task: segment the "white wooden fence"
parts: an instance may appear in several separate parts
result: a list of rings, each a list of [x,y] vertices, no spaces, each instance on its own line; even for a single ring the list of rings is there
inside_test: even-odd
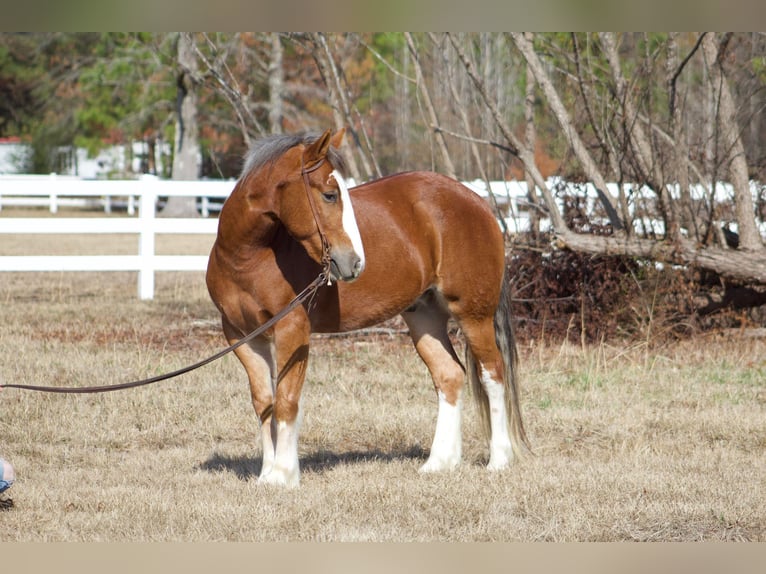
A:
[[[54,185],[39,178],[14,178],[0,179],[0,198],[45,198],[57,207],[63,199],[98,200],[107,204],[116,198],[138,198],[139,217],[79,218],[15,218],[0,216],[0,234],[136,234],[138,238],[138,255],[65,256],[29,255],[12,256],[0,254],[0,271],[138,271],[138,296],[142,299],[151,299],[154,295],[155,271],[206,270],[208,256],[204,255],[156,255],[155,250],[156,234],[216,234],[218,219],[196,218],[158,218],[156,211],[158,197],[187,196],[202,198],[226,198],[233,189],[234,181],[170,181],[153,179],[134,181],[93,181],[68,178],[57,178]]]
[[[155,238],[157,234],[192,233],[215,234],[218,220],[206,218],[212,208],[208,201],[212,198],[226,198],[235,186],[234,181],[171,181],[148,178],[135,181],[85,180],[67,176],[0,176],[0,234],[52,234],[125,233],[138,235],[138,255],[68,256],[11,256],[0,254],[0,271],[138,271],[138,296],[143,299],[153,299],[155,271],[205,270],[208,256],[155,255]],[[125,207],[127,217],[91,218],[8,218],[2,212],[3,205],[45,205],[55,214],[60,206],[99,207],[108,212],[115,206]],[[491,182],[491,189],[497,198],[510,203],[510,212],[505,221],[511,234],[528,230],[528,218],[525,209],[519,209],[526,195],[526,185],[522,182]],[[191,196],[199,198],[200,209],[204,217],[197,219],[169,219],[156,217],[158,197]],[[569,193],[587,197],[589,209],[595,202],[595,192],[591,186],[564,183]],[[481,196],[487,196],[486,185],[482,181],[463,182]],[[732,196],[730,186],[720,185],[715,188],[716,197],[721,201]],[[761,184],[751,182],[755,198],[761,192]],[[698,186],[693,192],[701,197],[710,191]],[[766,222],[760,222],[762,234],[766,237]],[[549,180],[550,187],[563,183]],[[139,208],[139,217],[134,217],[136,204]],[[662,224],[651,220],[649,225]],[[609,191],[616,194],[611,185]]]

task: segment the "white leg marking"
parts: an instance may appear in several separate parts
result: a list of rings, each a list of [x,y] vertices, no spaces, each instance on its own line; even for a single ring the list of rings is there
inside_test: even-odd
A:
[[[251,344],[256,357],[261,360],[253,364],[253,369],[258,369],[259,373],[255,379],[262,387],[267,385],[270,387],[272,404],[275,393],[276,366],[274,358],[276,353],[273,341],[266,341],[258,340]],[[261,424],[261,434],[263,459],[261,471],[259,477],[263,478],[272,470],[274,463],[276,439],[277,435],[275,419],[272,415],[267,425]],[[255,383],[251,379],[251,385]]]
[[[438,390],[438,409],[436,429],[429,457],[426,463],[420,468],[420,472],[436,472],[454,469],[459,463],[461,459],[461,415],[462,397],[459,396],[456,405],[451,405],[442,392]]]
[[[359,229],[356,220],[351,201],[349,192],[344,179],[338,171],[334,170],[331,175],[337,182],[341,195],[342,206],[343,210],[342,215],[342,222],[344,230],[351,240],[354,250],[360,259],[360,274],[365,266],[365,257],[363,245]]]
[[[259,480],[265,480],[265,476],[271,472],[274,466],[275,456],[275,448],[276,426],[274,423],[274,417],[272,416],[268,424],[264,424],[261,428],[262,435],[262,450],[263,454],[261,471],[259,476]]]
[[[491,470],[501,470],[508,467],[513,458],[513,453],[508,428],[508,415],[505,400],[505,389],[503,384],[493,379],[487,370],[482,367],[482,383],[489,400],[491,434],[490,445],[490,458],[487,468]]]
[[[273,484],[282,486],[295,487],[299,485],[299,465],[297,448],[299,431],[300,416],[292,423],[281,421],[276,424],[277,438],[273,465],[268,474],[262,474],[259,478],[259,483]]]

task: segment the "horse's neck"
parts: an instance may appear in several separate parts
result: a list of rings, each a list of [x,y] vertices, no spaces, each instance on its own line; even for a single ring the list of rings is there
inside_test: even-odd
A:
[[[220,217],[225,224],[219,225],[219,233],[218,242],[222,247],[238,250],[248,247],[255,249],[268,248],[279,226],[274,216],[274,207],[272,202],[256,191],[259,188],[253,186],[253,182],[240,182],[227,200],[222,210]]]

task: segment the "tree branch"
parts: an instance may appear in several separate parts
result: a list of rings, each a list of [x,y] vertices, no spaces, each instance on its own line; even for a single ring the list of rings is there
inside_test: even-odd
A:
[[[518,158],[519,156],[518,150],[509,146],[494,141],[478,138],[455,132],[431,123],[430,128],[436,132],[441,132],[458,139],[472,143],[476,143],[486,145],[508,153]]]
[[[489,109],[497,126],[510,146],[534,180],[535,185],[539,188],[549,212],[554,230],[566,231],[566,224],[561,214],[557,204],[550,190],[536,165],[533,152],[522,145],[522,144],[505,123],[494,100],[488,94],[484,84],[478,76],[474,67],[462,48],[450,32],[446,34],[471,80]]]
[[[707,32],[702,32],[699,36],[695,44],[687,55],[679,65],[669,81],[670,87],[670,114],[672,117],[675,107],[676,87],[677,79],[683,71],[686,65],[691,59],[700,47],[704,37]]]
[[[669,242],[622,236],[601,236],[586,234],[578,234],[566,229],[565,233],[557,232],[556,236],[560,247],[565,247],[580,252],[608,255],[621,255],[641,258],[673,264],[690,265],[713,271],[723,276],[745,282],[754,282],[766,284],[766,255],[762,250],[757,252],[725,249],[716,247],[699,248],[697,242],[680,238],[673,242]]]
[[[625,226],[619,217],[612,198],[608,195],[606,181],[592,158],[580,136],[571,121],[568,113],[534,49],[532,43],[522,33],[510,33],[512,38],[517,47],[533,70],[536,79],[561,127],[568,142],[581,164],[586,174],[593,182],[601,202],[615,230],[624,230]]]
[[[411,33],[405,31],[405,36],[409,50],[412,56],[412,60],[415,67],[417,82],[418,87],[424,102],[432,124],[440,124],[430,96],[421,67],[416,47]],[[457,179],[455,168],[446,145],[446,141],[442,133],[437,132],[436,141],[440,151],[444,165],[448,175],[454,179]]]

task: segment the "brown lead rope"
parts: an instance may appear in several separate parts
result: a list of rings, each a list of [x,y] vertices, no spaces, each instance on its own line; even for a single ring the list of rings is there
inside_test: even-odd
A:
[[[171,372],[153,377],[125,383],[111,385],[82,387],[60,387],[17,384],[0,384],[0,388],[13,388],[52,393],[84,394],[101,393],[143,386],[176,377],[197,369],[220,358],[262,334],[308,298],[314,295],[320,286],[326,283],[331,276],[330,267],[330,247],[321,227],[316,206],[312,197],[308,174],[317,169],[324,163],[324,159],[320,160],[317,164],[308,169],[304,168],[302,156],[301,161],[301,173],[308,199],[323,246],[323,269],[317,277],[283,309],[268,321],[242,339],[219,352],[199,362]]]
[[[307,299],[316,293],[317,289],[327,281],[329,271],[326,266],[315,280],[300,293],[284,308],[265,323],[232,345],[209,357],[199,362],[171,372],[140,380],[118,384],[100,386],[80,387],[60,387],[17,384],[1,384],[0,388],[13,388],[51,393],[84,394],[100,393],[126,389],[147,385],[179,376],[199,368],[213,362],[262,334],[270,328]]]

